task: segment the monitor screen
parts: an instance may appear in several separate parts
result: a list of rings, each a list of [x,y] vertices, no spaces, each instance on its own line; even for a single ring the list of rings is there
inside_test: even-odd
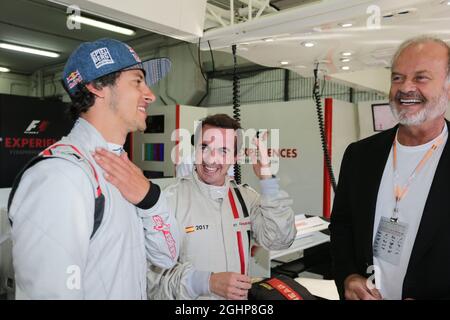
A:
[[[381,104],[372,104],[373,127],[374,131],[384,131],[391,128],[395,126],[399,122],[395,118],[388,103]]]
[[[146,123],[147,127],[144,133],[164,133],[164,115],[151,115],[146,118]]]

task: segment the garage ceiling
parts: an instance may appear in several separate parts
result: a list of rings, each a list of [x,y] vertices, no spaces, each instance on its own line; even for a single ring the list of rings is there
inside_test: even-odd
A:
[[[356,71],[371,68],[389,68],[391,56],[400,42],[417,34],[431,33],[436,34],[445,40],[450,41],[450,0],[272,0],[259,17],[246,22],[245,8],[250,0],[233,0],[236,22],[235,26],[222,26],[216,21],[212,20],[207,8],[206,31],[201,40],[201,49],[209,50],[208,40],[213,49],[231,52],[231,44],[237,44],[240,56],[254,63],[270,67],[283,67],[305,76],[310,76],[315,62],[322,61],[321,68],[327,74]],[[60,57],[55,59],[42,57],[0,49],[0,66],[8,67],[14,73],[31,74],[39,69],[62,65],[73,50],[83,41],[90,41],[103,37],[112,37],[130,43],[139,53],[175,40],[142,29],[132,28],[137,32],[132,36],[126,36],[84,25],[81,30],[69,30],[66,26],[66,7],[55,4],[46,0],[0,0],[0,41],[31,46],[61,53]],[[366,25],[369,16],[366,10],[371,5],[379,6],[381,16],[381,25],[379,29],[368,29]],[[226,18],[230,18],[230,0],[207,0],[208,5],[216,7],[226,23]],[[267,4],[267,0],[253,0],[253,17],[260,7]],[[343,51],[352,51],[351,61],[347,63],[341,61]],[[303,47],[302,43],[311,41],[316,45],[311,48]],[[348,21],[354,24],[349,28],[343,28],[339,25]],[[345,71],[340,69],[347,64],[351,70]],[[288,65],[281,66],[280,61],[287,61]],[[273,42],[266,42],[267,38],[273,38]],[[192,39],[192,43],[197,43],[199,39]]]
[[[126,36],[82,24],[81,30],[70,30],[66,27],[67,7],[45,0],[0,0],[0,42],[5,42],[13,44],[19,44],[55,52],[61,55],[57,58],[50,58],[0,49],[0,67],[7,67],[14,73],[29,75],[43,68],[60,67],[67,59],[69,55],[81,42],[94,40],[103,37],[112,37],[128,43],[134,47],[138,53],[161,45],[173,44],[179,41],[145,30],[133,27],[136,32],[134,36]],[[272,5],[279,10],[291,8],[303,3],[318,0],[271,0]],[[211,3],[225,10],[229,10],[230,0],[207,0]],[[242,0],[235,0],[236,9],[243,5]],[[97,20],[102,20],[101,18],[90,16]],[[89,16],[83,12],[83,16]]]
[[[165,37],[143,30],[132,28],[137,32],[132,36],[126,36],[82,24],[81,30],[69,30],[66,26],[66,7],[61,6],[44,0],[0,0],[0,41],[15,44],[20,44],[60,53],[59,58],[50,58],[0,49],[0,66],[11,68],[12,73],[31,74],[39,69],[62,64],[66,61],[69,55],[81,42],[93,40],[104,37],[111,37],[128,43],[132,45],[137,42],[141,43],[148,38],[154,43],[155,39]]]
[[[429,34],[437,35],[446,41],[450,41],[450,1],[446,0],[308,0],[288,1],[291,6],[287,8],[288,0],[271,1],[272,5],[279,6],[286,5],[286,9],[275,13],[269,13],[242,23],[208,29],[201,40],[201,48],[209,51],[209,45],[215,50],[231,52],[231,44],[238,45],[238,55],[260,65],[286,68],[305,76],[311,76],[316,62],[320,62],[320,69],[327,74],[357,71],[373,68],[389,68],[392,55],[401,42],[416,35]],[[343,62],[342,52],[351,52],[350,61]],[[351,27],[341,27],[346,23],[351,23]],[[314,46],[306,47],[308,42],[312,42]],[[241,3],[249,0],[236,0]],[[374,23],[377,16],[379,24]],[[226,0],[209,0],[213,1],[228,1]]]

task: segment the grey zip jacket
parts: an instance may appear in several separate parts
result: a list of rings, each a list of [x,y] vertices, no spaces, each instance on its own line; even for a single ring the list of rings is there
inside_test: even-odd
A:
[[[278,180],[274,178],[260,181],[262,194],[258,193],[249,187],[239,186],[227,176],[224,186],[219,187],[206,184],[199,179],[195,170],[191,175],[178,179],[177,183],[166,188],[164,192],[171,214],[175,214],[180,230],[180,252],[178,264],[171,269],[150,266],[148,274],[148,295],[150,299],[217,299],[221,298],[210,292],[209,283],[211,272],[234,272],[248,274],[248,265],[251,247],[255,244],[271,250],[280,250],[288,248],[295,239],[296,231],[294,220],[294,213],[291,207],[292,201],[286,192],[279,189]],[[249,216],[246,218],[234,188],[238,188],[246,205]]]
[[[68,136],[62,139],[61,143],[74,145],[93,165],[98,175],[99,183],[105,197],[105,208],[101,223],[91,240],[94,221],[94,197],[92,183],[81,167],[65,159],[53,158],[39,162],[24,173],[11,205],[9,216],[12,221],[13,261],[15,273],[17,299],[146,299],[146,278],[147,262],[163,268],[171,268],[178,259],[178,231],[175,219],[168,213],[166,201],[162,195],[151,209],[141,210],[124,198],[116,187],[106,181],[103,176],[103,170],[95,162],[91,154],[97,146],[111,150],[111,146],[90,123],[80,118]]]

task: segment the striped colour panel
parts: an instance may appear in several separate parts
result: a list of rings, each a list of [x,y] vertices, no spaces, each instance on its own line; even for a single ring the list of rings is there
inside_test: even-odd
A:
[[[164,161],[164,144],[162,143],[145,143],[144,146],[144,161]]]

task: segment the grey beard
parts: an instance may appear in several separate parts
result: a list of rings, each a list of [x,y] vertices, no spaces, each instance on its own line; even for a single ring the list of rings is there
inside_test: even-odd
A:
[[[421,124],[428,120],[433,120],[445,113],[447,109],[448,105],[448,99],[447,94],[445,89],[435,103],[432,101],[428,101],[421,110],[411,116],[407,117],[407,110],[403,110],[399,112],[396,107],[394,101],[390,101],[391,110],[394,116],[400,124],[407,126],[416,126]]]

